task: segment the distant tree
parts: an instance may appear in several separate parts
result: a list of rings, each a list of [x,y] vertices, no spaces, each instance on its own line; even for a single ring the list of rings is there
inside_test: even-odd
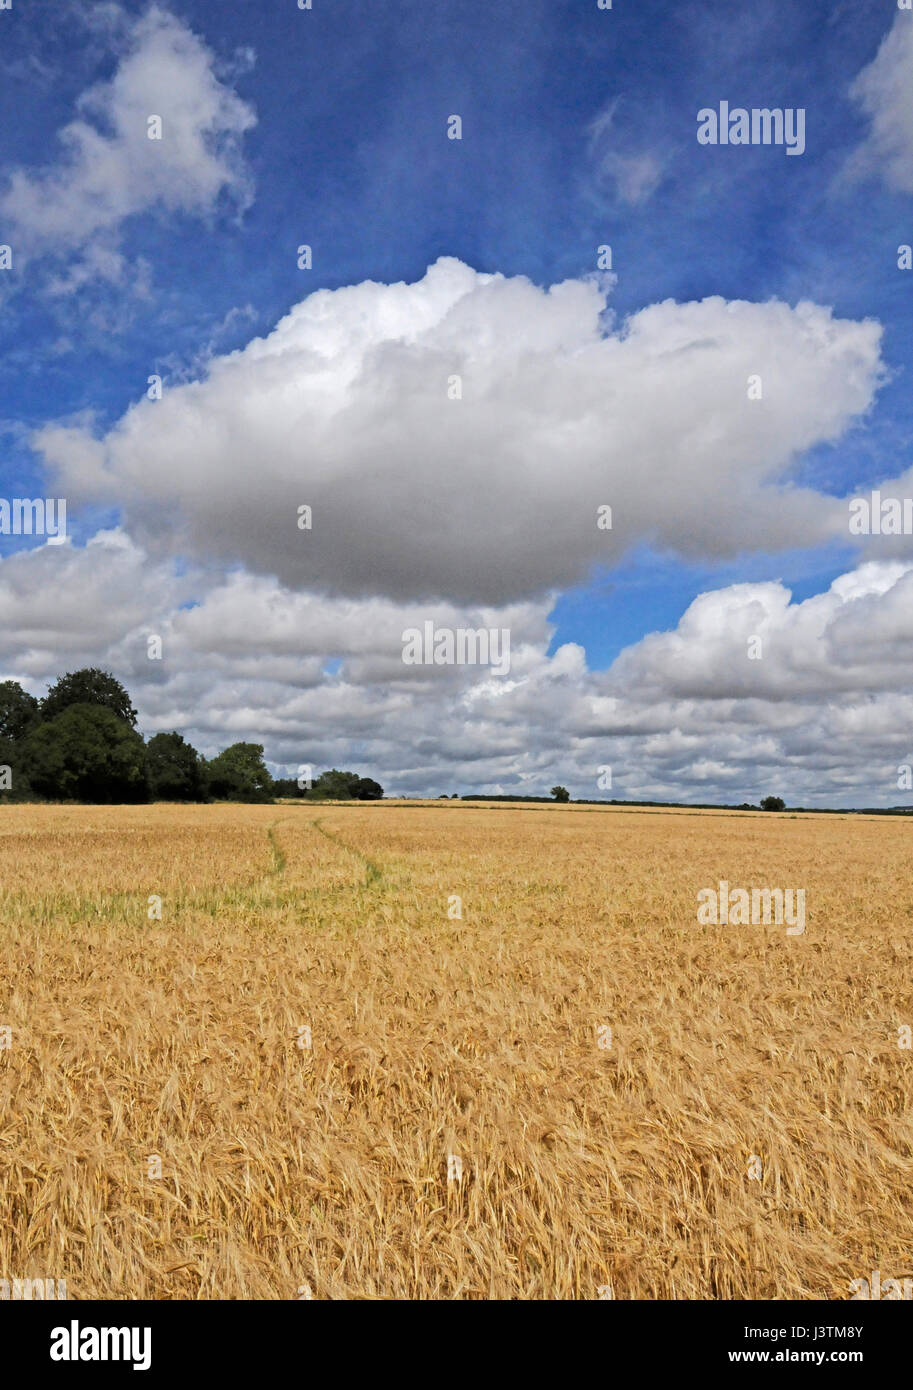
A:
[[[322,773],[314,782],[308,795],[310,799],[359,800],[372,800],[381,799],[384,794],[382,786],[373,779],[361,776],[355,772],[331,769]]]
[[[146,745],[147,772],[150,796],[155,800],[186,801],[199,801],[204,795],[203,769],[200,754],[178,733],[174,731],[170,733],[161,732],[153,736]]]
[[[240,742],[226,749],[206,764],[204,770],[205,784],[210,795],[217,799],[250,802],[262,802],[270,800],[273,794],[273,780],[263,761],[264,745]]]
[[[564,787],[559,785],[552,788],[551,793],[556,802],[565,803],[569,802],[570,798],[568,790]]]
[[[48,798],[99,803],[137,802],[147,799],[146,750],[141,736],[125,721],[109,710],[96,704],[73,704],[51,719],[44,719],[32,728],[23,743],[23,767],[33,789]]]
[[[37,721],[39,716],[39,701],[25,690],[16,681],[8,680],[0,683],[0,738],[16,741],[22,738]]]
[[[43,721],[54,718],[73,705],[92,705],[106,708],[133,728],[137,722],[137,713],[124,686],[109,673],[97,668],[84,668],[58,678],[40,703],[40,713]]]
[[[786,809],[786,803],[782,798],[774,796],[769,796],[762,799],[760,803],[761,809],[767,811],[782,811]]]
[[[382,799],[384,795],[383,787],[373,779],[365,777],[359,777],[352,793],[356,800],[373,800]]]
[[[284,798],[301,797],[305,795],[305,790],[299,787],[296,778],[278,778],[273,780],[273,796],[276,798]]]
[[[274,797],[307,797],[315,800],[330,799],[345,800],[349,799],[368,800],[381,799],[384,794],[382,786],[372,778],[362,777],[358,773],[333,769],[321,774],[313,783],[310,789],[299,787],[297,779],[291,778],[274,779],[273,791]]]
[[[309,795],[317,799],[334,799],[339,800],[352,799],[355,794],[355,789],[360,780],[357,773],[331,769],[322,773],[315,779]]]

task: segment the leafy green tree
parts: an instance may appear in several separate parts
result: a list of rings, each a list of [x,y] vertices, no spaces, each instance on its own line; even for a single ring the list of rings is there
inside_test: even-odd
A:
[[[331,769],[324,772],[315,780],[310,794],[320,798],[341,799],[351,799],[354,795],[354,789],[359,780],[357,774],[336,769]]]
[[[25,767],[24,739],[14,740],[0,736],[0,801],[7,802],[34,798]]]
[[[137,802],[147,799],[146,750],[141,736],[112,711],[96,704],[73,704],[52,719],[44,720],[32,728],[23,743],[23,766],[33,789],[48,798],[99,803]]]
[[[570,796],[567,789],[560,785],[554,786],[551,790],[551,794],[554,798],[556,802],[565,803],[570,802]]]
[[[762,799],[760,803],[761,809],[767,811],[782,811],[786,809],[785,801],[782,798],[774,796],[769,796]]]
[[[273,780],[273,796],[277,798],[286,798],[301,797],[305,795],[305,789],[299,788],[297,778],[278,778]]]
[[[273,797],[273,780],[263,761],[264,745],[240,742],[226,749],[205,765],[205,778],[209,794],[218,799],[251,802],[267,802]]]
[[[0,683],[0,738],[15,741],[21,739],[38,720],[39,712],[39,704],[37,699],[26,691],[15,681],[9,680]]]
[[[150,795],[153,800],[198,801],[204,797],[203,769],[199,753],[178,733],[174,731],[170,733],[161,732],[152,737],[146,745],[147,773]]]
[[[315,799],[328,799],[345,800],[349,799],[368,800],[382,799],[384,789],[374,779],[362,777],[354,772],[331,769],[321,774],[315,781],[308,797]]]
[[[382,786],[372,778],[359,777],[353,793],[354,798],[361,800],[373,800],[382,799],[384,794]]]
[[[58,678],[40,703],[41,719],[48,720],[54,718],[73,705],[86,704],[105,708],[132,727],[136,725],[137,713],[124,686],[109,673],[97,668],[84,668]]]

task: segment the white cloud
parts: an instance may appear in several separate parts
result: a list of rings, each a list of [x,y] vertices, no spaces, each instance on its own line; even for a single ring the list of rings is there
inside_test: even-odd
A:
[[[486,610],[321,598],[284,589],[277,581],[236,573],[223,579],[203,571],[178,575],[170,563],[155,563],[122,533],[108,531],[83,550],[68,545],[21,552],[0,562],[0,676],[21,679],[38,694],[52,675],[90,663],[115,671],[134,696],[145,733],[177,727],[207,754],[241,738],[263,742],[274,765],[355,766],[392,789],[413,793],[502,788],[543,794],[558,781],[580,796],[741,802],[775,792],[792,804],[898,804],[897,766],[913,760],[913,564],[868,563],[835,581],[827,592],[794,604],[779,583],[736,585],[698,597],[673,631],[653,634],[625,651],[608,671],[590,672],[582,646],[567,643],[549,657],[549,600]],[[401,660],[401,630],[425,620],[511,628],[511,675],[499,680],[480,667],[405,667]],[[147,660],[147,636],[163,637],[163,661]],[[748,658],[748,636],[762,636],[761,660]],[[598,789],[599,768],[612,767],[612,791]]]
[[[153,210],[209,215],[224,195],[243,207],[250,195],[250,181],[241,150],[241,138],[255,123],[254,112],[216,74],[213,56],[189,28],[168,12],[153,5],[130,29],[127,49],[111,79],[97,84],[81,95],[76,118],[58,133],[62,150],[56,161],[41,169],[16,169],[0,197],[0,212],[24,261],[45,253],[61,255],[86,247],[85,260],[54,284],[58,292],[77,288],[92,276],[122,283],[125,269],[117,248],[117,232],[126,218]],[[146,120],[155,114],[163,120],[163,139],[149,140]]]
[[[842,691],[854,693],[900,689],[913,678],[913,654],[908,659],[903,652],[913,636],[913,564],[870,562],[836,580],[827,592],[792,605],[789,591],[780,583],[745,583],[702,594],[687,608],[674,632],[649,635],[620,656],[612,672],[613,685],[646,693],[651,700],[670,698],[721,701],[746,697],[780,701],[811,698],[826,700]],[[760,657],[749,657],[750,638],[760,638]]]
[[[632,206],[638,206],[648,201],[662,180],[665,161],[656,150],[632,148],[631,138],[617,129],[616,116],[621,102],[617,97],[592,121],[588,128],[590,158],[594,163],[598,185],[612,187],[622,201]]]
[[[401,600],[443,596],[460,602],[502,604],[576,582],[644,539],[693,558],[808,545],[847,532],[846,504],[790,483],[796,458],[817,443],[837,439],[871,404],[881,375],[879,324],[835,319],[830,310],[807,303],[667,302],[650,306],[614,330],[605,328],[604,291],[593,281],[568,281],[543,291],[522,277],[481,274],[454,259],[441,259],[415,285],[366,283],[310,295],[266,336],[211,362],[206,379],[166,388],[163,401],[139,401],[102,440],[84,426],[48,425],[34,439],[68,498],[120,504],[131,534],[155,554],[178,553],[276,575],[288,587]],[[613,530],[596,528],[599,505],[613,507]],[[298,530],[298,506],[313,507],[313,530]],[[748,377],[762,376],[763,401],[748,400]],[[459,375],[463,399],[448,399],[448,381]]]
[[[864,141],[851,155],[844,172],[850,179],[878,175],[892,188],[903,193],[913,193],[913,11],[896,14],[893,26],[884,39],[873,61],[859,72],[851,87],[851,94],[870,122],[870,129]]]
[[[645,152],[635,155],[628,155],[609,149],[602,157],[599,168],[601,176],[613,180],[622,201],[633,206],[639,206],[648,200],[661,182],[663,169],[662,161],[652,152]]]
[[[145,556],[121,531],[100,532],[82,549],[69,542],[16,552],[0,561],[0,626],[6,635],[0,639],[0,661],[12,662],[22,678],[32,684],[80,664],[89,664],[97,653],[111,651],[123,638],[125,631],[149,621],[157,613],[168,612],[194,593],[199,584],[189,574],[181,581],[166,568],[147,566]]]

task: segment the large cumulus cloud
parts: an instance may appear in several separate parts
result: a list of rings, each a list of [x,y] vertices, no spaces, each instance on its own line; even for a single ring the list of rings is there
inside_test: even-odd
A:
[[[730,556],[746,550],[775,551],[846,533],[846,505],[791,482],[796,459],[815,444],[836,439],[870,406],[880,379],[880,328],[876,323],[841,320],[819,305],[724,301],[653,304],[618,326],[605,313],[605,292],[595,280],[568,281],[544,291],[524,278],[479,273],[455,259],[441,259],[416,284],[366,284],[309,295],[266,337],[212,363],[204,380],[168,387],[161,401],[141,400],[100,437],[84,425],[47,424],[34,441],[68,498],[118,503],[131,533],[153,554],[179,554],[277,576],[287,587],[331,594],[496,604],[514,601],[582,580],[592,568],[646,539],[683,556]],[[612,507],[613,529],[597,528],[597,508]],[[312,530],[297,527],[301,505],[313,508]],[[762,399],[750,399],[748,380],[760,376]],[[453,400],[453,377],[460,377],[462,398]]]

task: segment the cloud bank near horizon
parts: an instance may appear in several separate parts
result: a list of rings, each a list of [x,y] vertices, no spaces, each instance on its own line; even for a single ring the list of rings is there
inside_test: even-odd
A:
[[[177,728],[209,755],[232,740],[262,741],[275,768],[356,764],[392,792],[415,794],[477,790],[543,793],[560,781],[576,796],[741,802],[779,793],[793,805],[899,804],[897,768],[913,760],[908,695],[913,669],[913,562],[869,562],[838,578],[827,592],[794,604],[780,583],[736,584],[698,596],[672,631],[648,635],[622,652],[607,671],[591,671],[582,646],[567,642],[551,654],[550,599],[484,608],[319,597],[287,589],[275,578],[186,569],[150,557],[121,530],[98,534],[85,548],[44,546],[0,562],[0,670],[40,693],[48,672],[96,663],[117,672],[133,694],[145,733]],[[497,679],[480,667],[406,667],[401,660],[403,630],[430,617],[440,624],[508,627],[512,634],[510,677]],[[147,638],[154,633],[163,639],[163,661],[147,660]],[[599,770],[612,767],[612,790],[598,788]],[[116,609],[106,600],[112,592],[124,596]]]

